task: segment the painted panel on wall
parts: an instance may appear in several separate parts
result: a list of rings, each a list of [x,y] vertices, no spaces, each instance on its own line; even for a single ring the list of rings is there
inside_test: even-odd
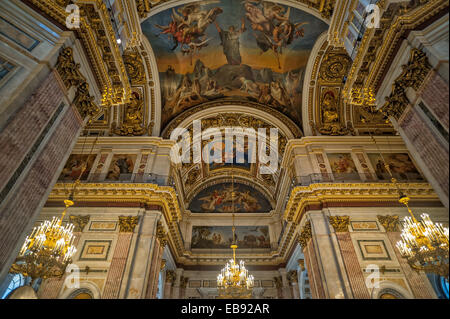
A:
[[[205,189],[198,193],[189,204],[189,211],[197,213],[229,213],[233,212],[238,213],[266,213],[271,211],[271,206],[269,202],[260,192],[249,186],[241,184],[234,183],[234,189],[232,183],[221,183]]]
[[[423,180],[423,178],[419,172],[414,165],[408,153],[382,153],[383,159],[379,153],[373,153],[368,155],[369,159],[374,169],[376,174],[379,179],[390,179],[390,176],[384,166],[383,158],[389,165],[390,169],[392,173],[397,179],[402,180],[414,179]]]
[[[192,239],[191,248],[212,249],[229,249],[232,241],[232,226],[193,226],[192,231]],[[236,239],[238,247],[243,249],[248,248],[270,248],[269,230],[268,226],[236,226]]]
[[[87,165],[86,168],[81,177],[81,180],[85,180],[87,179],[96,157],[96,154],[87,155],[89,154],[71,154],[63,169],[59,178],[61,180],[71,180],[75,181],[80,175],[82,171],[83,165]]]
[[[132,155],[128,154],[114,154],[108,172],[106,179],[109,180],[119,180],[123,177],[129,177],[133,173],[134,167],[136,160],[137,155],[133,154]]]
[[[359,179],[359,175],[354,162],[352,158],[350,153],[328,153],[327,155],[333,175],[336,180],[340,180]]]
[[[165,10],[150,17],[141,24],[142,31],[149,41],[156,56],[161,83],[162,97],[162,126],[186,109],[208,101],[230,98],[256,102],[272,107],[284,113],[301,126],[301,107],[303,79],[307,61],[313,46],[319,35],[327,30],[327,24],[310,14],[291,7],[265,1],[219,0],[193,2],[192,3]]]

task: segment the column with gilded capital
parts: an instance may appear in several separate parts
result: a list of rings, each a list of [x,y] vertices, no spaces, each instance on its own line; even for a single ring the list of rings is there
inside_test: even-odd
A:
[[[145,298],[149,284],[150,274],[152,270],[152,261],[155,261],[155,257],[154,252],[160,250],[160,247],[157,241],[156,235],[158,222],[161,218],[161,212],[154,210],[151,211],[145,210],[140,217],[140,221],[136,236],[134,247],[134,251],[129,255],[132,259],[124,277],[125,282],[123,286],[123,298],[132,299],[138,299]]]

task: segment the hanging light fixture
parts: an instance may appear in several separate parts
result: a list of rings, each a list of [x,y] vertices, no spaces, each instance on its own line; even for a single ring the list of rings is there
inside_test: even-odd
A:
[[[72,261],[72,257],[77,251],[74,245],[74,241],[75,237],[73,233],[74,225],[68,222],[65,226],[61,225],[69,207],[74,205],[73,197],[76,188],[79,184],[82,177],[87,167],[87,163],[98,138],[98,135],[95,141],[78,177],[74,184],[68,199],[64,200],[65,208],[60,217],[53,217],[51,221],[47,220],[42,223],[38,226],[34,227],[30,235],[26,237],[17,257],[11,267],[10,272],[16,274],[21,274],[26,277],[31,277],[31,287],[37,278],[45,279],[57,277],[61,277],[64,275],[66,268]],[[86,140],[84,140],[82,154]]]
[[[394,178],[389,165],[385,160],[380,150],[379,152],[384,166],[397,190],[399,197],[398,201],[406,207],[410,216],[404,217],[402,224],[401,239],[395,244],[402,257],[406,259],[411,268],[417,271],[423,271],[427,273],[433,273],[444,277],[449,280],[449,228],[445,227],[441,224],[432,222],[428,214],[422,213],[420,222],[416,219],[409,205],[410,198],[401,191],[397,184],[397,180]],[[370,135],[377,147],[375,139]]]
[[[406,258],[410,267],[418,271],[422,271],[439,275],[449,279],[449,228],[444,227],[438,223],[433,223],[428,214],[424,213],[420,216],[421,220],[417,220],[414,215],[408,204],[410,199],[408,196],[401,194],[399,201],[407,207],[410,216],[403,219],[403,228],[401,234],[401,239],[396,245],[403,258]]]
[[[232,243],[230,247],[233,251],[233,259],[230,259],[217,277],[217,285],[220,299],[247,299],[251,298],[254,285],[254,277],[248,273],[243,260],[236,262],[236,250],[238,247],[236,241],[234,219],[234,200],[235,196],[234,187],[234,180],[232,175],[232,227]]]

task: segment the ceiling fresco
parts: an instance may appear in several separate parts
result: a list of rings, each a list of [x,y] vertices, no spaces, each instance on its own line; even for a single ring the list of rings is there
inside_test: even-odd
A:
[[[206,102],[222,100],[239,100],[256,102],[274,108],[290,118],[301,128],[301,107],[304,72],[311,50],[320,34],[327,30],[327,24],[312,15],[291,7],[263,1],[237,0],[212,0],[187,4],[162,11],[146,19],[141,25],[143,33],[148,39],[155,54],[160,78],[162,102],[162,127],[185,110]]]

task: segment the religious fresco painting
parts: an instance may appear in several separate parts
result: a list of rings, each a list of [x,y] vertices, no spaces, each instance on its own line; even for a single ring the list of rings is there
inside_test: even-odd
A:
[[[233,238],[231,226],[193,226],[192,231],[192,235],[191,248],[204,249],[229,249]],[[270,248],[270,243],[269,230],[268,226],[236,226],[235,235],[236,243],[240,249],[265,249]]]
[[[150,17],[141,24],[143,33],[148,39],[156,56],[161,84],[163,126],[184,110],[202,103],[226,98],[261,103],[282,112],[294,121],[297,125],[301,126],[301,109],[303,78],[308,58],[316,39],[329,28],[326,23],[310,14],[291,7],[260,0],[211,0],[187,4],[163,11]]]
[[[383,159],[378,152],[372,154],[368,154],[369,159],[373,167],[378,178],[384,180],[389,180],[390,176],[385,167],[384,164],[383,158],[389,165],[389,167],[394,177],[400,180],[423,180],[423,178],[419,171],[416,168],[410,157],[408,153],[382,153]]]
[[[123,178],[129,179],[129,178],[133,172],[135,163],[136,163],[136,159],[137,155],[121,154],[115,154],[112,159],[106,178],[108,180],[120,180]]]
[[[87,179],[96,157],[95,154],[88,155],[76,154],[71,154],[68,159],[60,175],[59,180],[66,181],[73,181],[77,180],[82,172],[83,166],[86,165],[86,168],[81,177],[80,180],[85,180]]]
[[[233,183],[222,183],[210,187],[203,190],[196,195],[189,205],[189,210],[194,213],[267,213],[272,210],[270,203],[260,192],[249,186],[243,184]]]
[[[330,165],[335,180],[352,180],[359,179],[359,175],[357,169],[353,160],[350,153],[328,153],[327,155]]]

